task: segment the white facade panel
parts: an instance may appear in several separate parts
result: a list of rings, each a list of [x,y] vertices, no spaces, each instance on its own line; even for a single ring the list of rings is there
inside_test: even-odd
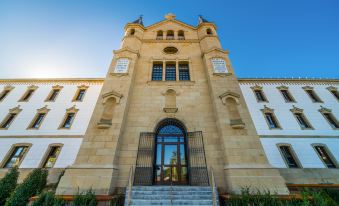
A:
[[[318,155],[312,146],[312,144],[322,144],[326,145],[328,149],[331,153],[335,159],[338,163],[339,157],[339,138],[278,138],[272,137],[274,138],[261,138],[261,142],[265,151],[265,152],[270,164],[274,167],[279,168],[285,168],[287,167],[279,150],[277,144],[290,144],[297,157],[303,168],[326,168],[326,167],[319,157]]]
[[[0,138],[0,158],[1,164],[8,160],[4,159],[6,155],[11,151],[12,145],[22,143],[32,144],[32,146],[27,153],[25,157],[21,163],[20,168],[36,168],[40,165],[43,160],[48,149],[50,144],[63,144],[63,146],[56,162],[53,168],[65,168],[73,164],[80,148],[81,143],[83,138],[61,138],[55,137],[57,138]]]
[[[102,84],[84,83],[80,82],[70,83],[49,82],[47,83],[26,83],[16,84],[0,83],[0,91],[2,91],[4,85],[11,85],[15,87],[4,100],[0,104],[0,121],[4,120],[10,109],[20,105],[21,111],[7,130],[0,130],[0,136],[43,135],[84,135],[91,117],[92,113],[101,90]],[[58,129],[63,119],[67,109],[73,106],[74,104],[79,110],[70,129]],[[37,113],[37,109],[43,108],[46,104],[48,109],[50,109],[41,126],[38,130],[27,129],[29,125]],[[78,102],[72,101],[77,91],[78,87],[83,84],[89,86],[82,102]],[[28,102],[20,102],[18,101],[26,91],[28,86],[34,85],[38,86],[38,88],[31,97]],[[59,85],[63,86],[55,102],[46,102],[45,100],[55,85]]]
[[[318,111],[322,106],[332,110],[332,114],[339,120],[339,103],[331,93],[326,88],[330,86],[335,86],[339,89],[339,85],[323,84],[303,84],[299,83],[295,84],[289,83],[286,84],[282,83],[263,83],[241,83],[241,89],[255,126],[259,135],[291,135],[314,136],[339,136],[339,131],[332,128],[322,114]],[[290,109],[294,106],[304,110],[304,114],[312,125],[314,129],[310,130],[302,130],[299,125]],[[261,110],[265,105],[274,110],[274,113],[282,129],[269,129],[265,119]],[[268,102],[257,102],[251,87],[255,85],[262,86],[263,90]],[[286,103],[283,97],[277,87],[282,86],[283,85],[287,86],[291,95],[292,95],[297,102],[290,103]],[[309,86],[314,87],[314,90],[324,103],[314,103],[303,89],[304,86]]]

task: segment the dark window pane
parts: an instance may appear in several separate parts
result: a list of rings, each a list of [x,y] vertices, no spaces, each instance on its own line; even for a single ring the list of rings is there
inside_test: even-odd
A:
[[[50,151],[43,166],[45,168],[52,168],[54,165],[61,150],[61,147],[59,146],[55,146],[51,147]]]
[[[35,120],[33,124],[32,123],[32,128],[39,128],[40,124],[41,126],[42,121],[44,118],[46,114],[45,113],[41,113],[40,115],[39,113]]]
[[[174,64],[169,64],[167,65],[166,66],[166,81],[175,81],[176,79],[176,68]]]
[[[266,100],[262,91],[260,90],[256,90],[254,91],[256,96],[256,97],[258,101],[266,101]]]
[[[333,115],[329,113],[325,113],[323,114],[332,127],[337,128],[339,128],[338,122],[336,120],[333,116]]]
[[[82,101],[85,94],[85,91],[87,90],[81,89],[81,91],[80,89],[76,98],[77,101]]]
[[[29,90],[22,99],[23,101],[27,101],[32,95],[35,90]]]
[[[311,128],[309,124],[307,122],[304,116],[303,115],[303,114],[298,113],[296,114],[295,115],[295,116],[299,123],[302,128]]]
[[[335,90],[331,90],[331,93],[335,96],[338,101],[339,99],[339,92]]]
[[[4,90],[1,95],[0,97],[0,101],[3,101],[8,94],[9,94],[10,90]]]
[[[286,162],[288,167],[291,168],[297,168],[299,167],[296,161],[293,156],[289,146],[280,146],[280,149],[284,158]]]
[[[71,126],[71,124],[75,115],[74,113],[68,113],[64,123],[62,127],[65,128],[70,128]]]
[[[4,167],[7,168],[13,168],[11,167],[19,166],[20,161],[21,162],[24,155],[27,152],[28,148],[27,146],[21,146],[19,147],[15,147],[10,157],[6,163]]]
[[[59,93],[61,91],[59,90],[53,90],[53,91],[49,99],[47,100],[51,101],[54,101]]]
[[[189,69],[189,68],[188,64],[179,64],[179,80],[190,80]]]
[[[9,128],[10,125],[16,116],[18,114],[9,114],[9,116],[7,116],[7,118],[1,126],[1,128]]]
[[[281,92],[286,102],[292,102],[293,100],[293,99],[290,94],[287,90],[281,90]]]
[[[313,102],[321,102],[321,101],[318,96],[317,96],[313,90],[306,90],[306,91],[311,99],[312,99]]]
[[[335,164],[334,163],[331,159],[326,150],[325,147],[321,146],[315,146],[315,148],[317,152],[321,158],[324,163],[325,163],[328,168],[336,168]]]
[[[278,125],[274,117],[271,113],[265,113],[265,116],[270,128],[278,128]]]
[[[152,80],[155,81],[161,81],[162,79],[163,72],[163,68],[162,64],[155,64],[153,65],[152,76]]]

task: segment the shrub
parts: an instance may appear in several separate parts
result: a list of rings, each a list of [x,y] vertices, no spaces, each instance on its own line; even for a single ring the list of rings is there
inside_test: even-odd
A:
[[[125,196],[123,195],[118,195],[114,197],[110,203],[110,206],[123,206],[125,201]]]
[[[73,206],[97,206],[97,203],[95,194],[91,189],[85,193],[86,194],[82,193],[76,195],[73,201]]]
[[[14,190],[17,185],[17,182],[19,174],[17,167],[14,167],[10,169],[10,170],[0,181],[0,205],[5,205],[6,200],[11,194]]]
[[[44,192],[40,194],[37,200],[36,199],[32,205],[33,206],[64,206],[66,204],[64,200],[58,198],[53,194],[55,193],[49,192]]]
[[[40,168],[36,169],[34,169],[25,179],[15,190],[7,200],[5,206],[26,206],[28,201],[30,197],[37,195],[43,190],[46,185],[48,172],[47,171]]]

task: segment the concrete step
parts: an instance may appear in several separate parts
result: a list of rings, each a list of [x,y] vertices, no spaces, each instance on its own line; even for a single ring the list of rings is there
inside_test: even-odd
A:
[[[209,206],[213,205],[213,204],[212,200],[136,200],[132,199],[132,204],[130,205],[209,205]]]
[[[153,200],[166,200],[170,199],[183,200],[201,200],[212,199],[212,195],[175,195],[177,196],[169,195],[136,195],[134,196],[132,195],[133,200],[146,200],[144,199]]]
[[[173,192],[169,191],[132,191],[132,196],[141,195],[212,195],[212,191],[171,191]]]

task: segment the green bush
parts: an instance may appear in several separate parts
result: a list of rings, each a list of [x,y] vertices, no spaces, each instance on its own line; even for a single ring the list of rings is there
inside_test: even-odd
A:
[[[0,181],[0,205],[5,205],[6,200],[11,194],[14,190],[17,185],[17,182],[19,174],[17,167],[14,167],[10,169],[10,170]]]
[[[97,206],[97,203],[95,194],[91,189],[85,193],[86,194],[82,193],[76,195],[73,201],[73,206]]]
[[[32,205],[33,206],[63,206],[67,203],[65,201],[56,197],[53,192],[44,192],[40,194],[37,200],[36,199]]]
[[[25,179],[21,184],[17,186],[15,190],[7,200],[5,206],[26,206],[28,202],[30,197],[37,195],[43,190],[46,185],[48,173],[48,171],[40,168],[36,169],[34,169]]]
[[[118,195],[114,197],[110,203],[110,206],[123,206],[125,201],[125,196],[123,195]]]

